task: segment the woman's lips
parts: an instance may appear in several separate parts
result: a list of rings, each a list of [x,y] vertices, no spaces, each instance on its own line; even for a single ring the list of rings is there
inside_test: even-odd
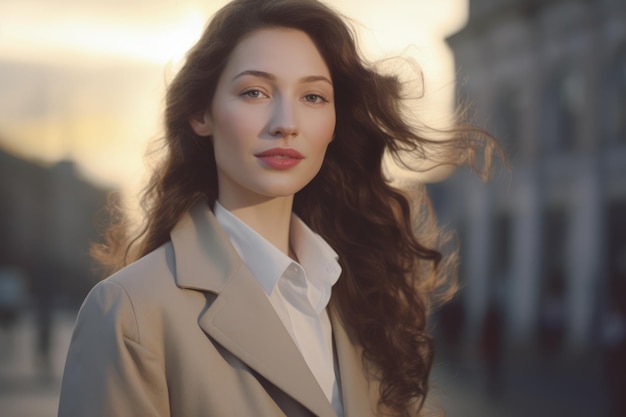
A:
[[[300,163],[300,161],[304,159],[304,156],[294,149],[288,148],[272,148],[256,154],[254,155],[260,159],[263,163],[272,168],[281,170],[285,170],[293,167]]]

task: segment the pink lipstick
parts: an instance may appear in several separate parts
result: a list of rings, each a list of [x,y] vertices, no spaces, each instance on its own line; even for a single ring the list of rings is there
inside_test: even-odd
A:
[[[280,170],[284,170],[289,169],[297,165],[305,157],[294,149],[288,148],[272,148],[254,155],[260,159],[263,163],[272,168]]]

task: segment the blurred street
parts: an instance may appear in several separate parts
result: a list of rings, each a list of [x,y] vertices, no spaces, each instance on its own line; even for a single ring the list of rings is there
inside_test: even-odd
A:
[[[447,417],[518,417],[531,415],[535,417],[601,417],[606,416],[601,376],[599,370],[592,362],[578,369],[568,369],[562,364],[555,363],[538,368],[536,363],[520,363],[508,365],[503,368],[495,392],[488,391],[487,374],[482,364],[464,359],[453,360],[442,358],[439,353],[433,376],[431,401],[446,409]],[[74,320],[72,313],[58,312],[54,315],[49,367],[38,357],[36,347],[36,324],[33,315],[27,314],[21,317],[13,329],[0,329],[0,417],[56,417],[61,374]]]
[[[431,396],[438,398],[438,402],[446,411],[446,417],[523,417],[527,416],[540,417],[607,417],[608,413],[601,372],[598,366],[593,363],[588,363],[574,369],[571,363],[540,364],[536,360],[508,364],[501,369],[498,380],[490,383],[487,370],[481,363],[461,362],[446,362],[438,361],[433,372]]]
[[[22,315],[11,329],[0,328],[0,417],[51,417],[56,416],[62,371],[74,321],[73,313],[56,312],[52,320],[53,326],[50,343],[50,361],[40,358],[37,352],[37,327],[33,314]]]

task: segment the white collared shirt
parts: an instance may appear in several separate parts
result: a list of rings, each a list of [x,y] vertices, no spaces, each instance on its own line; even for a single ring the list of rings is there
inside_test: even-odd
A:
[[[339,416],[343,416],[343,408],[335,371],[332,337],[332,328],[326,308],[330,299],[332,287],[342,273],[336,252],[318,235],[311,231],[305,223],[292,213],[289,241],[300,263],[294,261],[216,201],[214,210],[217,220],[226,232],[241,258],[265,291],[272,305],[297,346],[326,396]]]

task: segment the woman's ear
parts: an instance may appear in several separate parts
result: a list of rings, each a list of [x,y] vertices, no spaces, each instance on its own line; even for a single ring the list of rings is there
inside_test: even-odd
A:
[[[198,136],[205,137],[211,136],[212,132],[212,125],[209,113],[208,111],[203,111],[195,114],[188,119],[189,122],[192,129]]]

